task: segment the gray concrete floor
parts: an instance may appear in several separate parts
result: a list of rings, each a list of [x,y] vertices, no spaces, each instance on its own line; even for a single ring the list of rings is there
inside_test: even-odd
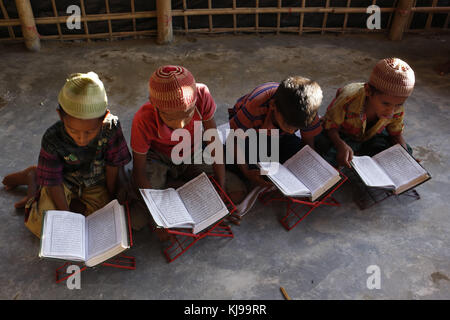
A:
[[[141,299],[283,299],[279,289],[283,286],[293,299],[450,299],[450,219],[448,206],[450,186],[449,176],[450,148],[449,75],[439,76],[433,68],[449,60],[450,36],[406,36],[402,42],[389,42],[383,35],[363,36],[313,36],[267,35],[254,36],[177,37],[171,46],[157,46],[152,39],[135,41],[83,43],[60,43],[44,42],[40,53],[34,54],[25,51],[22,44],[0,44],[0,176],[36,163],[42,134],[56,119],[57,94],[69,73],[96,71],[104,81],[113,113],[119,115],[128,143],[133,115],[147,99],[147,80],[157,66],[165,64],[181,64],[190,69],[198,81],[207,84],[218,106],[216,120],[219,125],[226,121],[226,111],[239,97],[263,82],[281,80],[288,75],[297,74],[317,80],[324,91],[323,113],[339,87],[350,82],[367,80],[373,66],[381,57],[398,56],[409,62],[416,74],[416,89],[406,104],[406,139],[414,148],[414,152],[433,176],[432,180],[417,188],[422,197],[419,201],[408,202],[391,199],[366,211],[359,211],[351,199],[351,190],[346,186],[335,197],[344,204],[339,208],[319,208],[288,233],[276,219],[285,209],[277,204],[265,208],[259,203],[245,218],[240,226],[233,226],[234,239],[204,239],[173,263],[168,264],[162,254],[163,244],[147,229],[135,234],[135,246],[128,252],[137,258],[137,271],[126,271],[102,267],[82,273],[81,290],[68,290],[65,284],[54,284],[54,270],[62,263],[38,259],[39,241],[23,226],[23,212],[14,210],[13,205],[24,193],[24,188],[10,193],[0,187],[0,299]],[[378,265],[381,271],[381,290],[369,290],[365,284],[370,275],[365,272],[369,265]]]

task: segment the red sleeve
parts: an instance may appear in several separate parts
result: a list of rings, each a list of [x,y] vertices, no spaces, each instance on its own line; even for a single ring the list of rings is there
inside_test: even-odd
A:
[[[148,151],[151,145],[150,131],[151,129],[148,123],[148,118],[145,122],[146,117],[144,116],[149,112],[145,112],[144,105],[136,113],[133,119],[131,132],[131,136],[130,145],[132,150],[137,153],[146,154]]]
[[[209,91],[208,87],[206,85],[198,83],[197,86],[197,97],[198,101],[197,105],[202,117],[202,120],[205,121],[211,120],[214,116],[217,107],[213,98]]]

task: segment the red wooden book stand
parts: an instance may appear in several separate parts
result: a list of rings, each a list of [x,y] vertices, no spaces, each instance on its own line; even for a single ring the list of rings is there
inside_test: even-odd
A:
[[[117,268],[121,269],[136,270],[136,262],[135,257],[125,255],[122,253],[100,264],[100,266],[104,266]],[[66,268],[70,265],[78,265],[80,268],[80,273],[88,268],[82,263],[69,261],[60,267],[56,269],[56,283],[60,283],[66,280],[70,277],[74,275],[74,273],[64,276]],[[133,245],[133,241],[131,227],[130,215],[128,203],[126,201],[125,205],[127,213],[128,225],[128,230],[130,239],[130,249]]]
[[[283,195],[278,189],[272,190],[272,189],[265,191],[259,196],[259,200],[265,205],[267,205],[271,202],[287,202],[286,213],[280,220],[281,224],[289,231],[293,229],[299,223],[304,219],[314,210],[319,207],[324,205],[329,206],[340,206],[340,203],[336,199],[332,197],[333,193],[340,188],[347,179],[347,177],[341,173],[341,180],[325,195],[321,199],[312,202],[303,198],[292,197]]]
[[[347,170],[347,173],[350,184],[352,187],[353,200],[360,210],[364,210],[369,208],[393,196],[398,200],[403,198],[416,200],[420,199],[420,195],[418,193],[415,189],[411,189],[397,195],[390,191],[377,188],[371,188],[365,185],[361,179],[356,172],[352,169],[353,170]]]
[[[205,230],[197,234],[193,234],[191,229],[164,229],[169,235],[170,244],[163,252],[166,258],[169,263],[181,256],[197,242],[206,237],[224,237],[233,238],[234,236],[232,230],[225,222],[226,216]],[[211,176],[209,177],[217,191],[226,205],[230,215],[231,215],[235,212],[236,208],[234,204],[225,192]]]

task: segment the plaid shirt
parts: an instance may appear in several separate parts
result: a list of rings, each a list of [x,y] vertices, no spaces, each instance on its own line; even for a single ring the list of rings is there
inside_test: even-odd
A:
[[[37,169],[37,181],[40,186],[55,186],[64,183],[73,191],[78,190],[78,193],[84,187],[88,187],[105,183],[105,165],[118,167],[123,166],[131,161],[131,156],[124,138],[118,118],[109,113],[106,117],[103,123],[102,128],[98,136],[94,139],[85,147],[81,147],[77,146],[71,137],[65,131],[63,122],[59,121],[49,128],[43,136]]]
[[[367,119],[364,107],[366,97],[364,87],[364,83],[352,83],[338,90],[335,98],[328,107],[326,113],[322,119],[324,129],[327,130],[334,128],[358,141],[366,141],[380,133],[386,128],[387,132],[392,136],[401,134],[403,130],[404,109],[403,105],[395,109],[393,116],[389,119],[384,118],[379,120],[373,126],[367,129]]]
[[[230,128],[235,130],[240,128],[245,131],[250,128],[257,129],[279,129],[279,134],[283,135],[287,133],[278,128],[273,123],[272,118],[272,112],[269,107],[269,103],[276,91],[279,85],[277,82],[270,82],[260,85],[248,94],[240,98],[232,108],[228,110],[230,121]],[[300,129],[301,137],[313,137],[319,134],[322,128],[317,114],[315,118],[309,127]],[[271,134],[269,130],[267,134]]]

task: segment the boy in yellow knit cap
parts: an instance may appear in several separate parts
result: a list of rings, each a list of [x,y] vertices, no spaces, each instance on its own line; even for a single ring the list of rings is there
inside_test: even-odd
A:
[[[37,167],[31,167],[23,171],[11,174],[4,178],[3,184],[9,189],[22,184],[29,185],[28,196],[16,204],[16,208],[25,205],[26,209],[25,224],[36,236],[40,237],[43,217],[45,210],[61,210],[72,211],[88,215],[101,208],[113,199],[116,195],[119,172],[125,164],[132,160],[117,117],[112,115],[107,108],[107,97],[103,84],[93,71],[86,74],[79,73],[71,75],[61,90],[58,97],[59,106],[57,110],[60,120],[47,129],[42,139],[41,148]]]
[[[367,83],[351,83],[338,90],[335,98],[328,107],[325,115],[322,119],[322,124],[325,131],[316,141],[317,150],[333,165],[345,166],[349,167],[354,154],[372,156],[393,145],[399,143],[412,154],[412,149],[406,143],[402,135],[404,126],[404,109],[403,105],[413,90],[415,81],[415,76],[411,67],[405,62],[397,58],[387,58],[379,61],[374,68]]]

